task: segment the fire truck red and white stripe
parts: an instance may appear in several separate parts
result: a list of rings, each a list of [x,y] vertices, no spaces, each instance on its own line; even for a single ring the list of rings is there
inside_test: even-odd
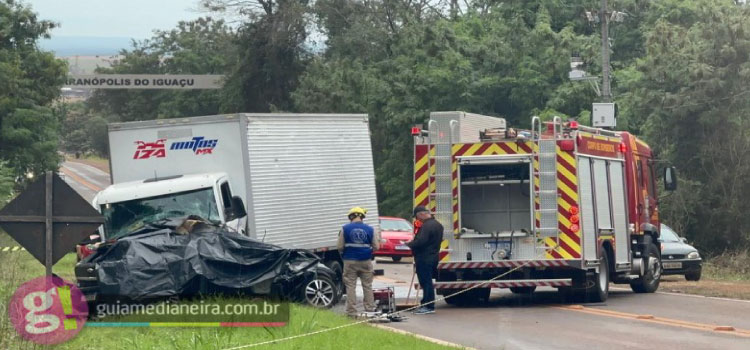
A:
[[[569,266],[568,262],[564,260],[504,260],[500,261],[483,261],[479,262],[467,261],[439,262],[438,269],[455,269],[478,268],[505,268],[522,266],[537,267],[562,267]]]
[[[434,285],[436,289],[463,289],[477,286],[487,288],[500,288],[523,287],[534,287],[538,286],[557,287],[565,287],[573,285],[570,279],[540,279],[538,280],[507,280],[485,281],[462,281],[440,282],[435,282]]]

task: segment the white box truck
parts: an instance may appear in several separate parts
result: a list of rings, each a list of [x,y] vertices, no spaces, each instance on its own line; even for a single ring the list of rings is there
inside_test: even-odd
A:
[[[110,162],[112,185],[99,193],[92,203],[106,216],[102,234],[104,239],[115,238],[148,221],[193,214],[218,223],[223,223],[255,239],[288,248],[313,250],[330,266],[340,259],[336,247],[338,231],[347,221],[348,209],[358,206],[368,209],[367,223],[377,228],[378,212],[368,117],[363,114],[232,114],[225,115],[119,123],[109,125]],[[331,268],[340,270],[340,265]]]

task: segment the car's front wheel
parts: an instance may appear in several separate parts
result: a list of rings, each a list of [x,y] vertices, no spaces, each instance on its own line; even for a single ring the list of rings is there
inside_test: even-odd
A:
[[[318,274],[314,279],[310,280],[302,291],[302,300],[309,305],[318,308],[330,308],[337,303],[339,295],[336,285],[331,277],[325,274]]]
[[[698,271],[687,273],[685,275],[685,279],[688,281],[699,281],[701,277],[701,270],[696,270]]]

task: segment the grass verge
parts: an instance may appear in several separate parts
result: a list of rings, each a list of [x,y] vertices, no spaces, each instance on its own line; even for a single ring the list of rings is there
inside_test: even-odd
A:
[[[57,349],[74,349],[79,350],[96,349],[127,350],[166,349],[183,350],[224,349],[302,334],[352,323],[351,319],[328,310],[320,310],[292,303],[289,323],[284,327],[249,328],[84,328],[77,337],[68,342],[54,346],[43,346],[28,342],[19,337],[10,323],[4,307],[0,308],[0,349],[26,350]],[[329,332],[283,342],[256,347],[251,349],[370,349],[455,349],[450,347],[429,342],[410,335],[398,334],[364,324],[359,324]],[[27,280],[43,275],[45,269],[27,251],[0,253],[0,265],[2,269],[0,276],[0,302],[6,306],[15,289]],[[67,280],[73,280],[74,254],[67,254],[53,269],[55,273]],[[17,245],[4,232],[0,232],[0,245]]]
[[[681,276],[665,276],[662,280],[660,291],[700,295],[714,297],[720,297],[750,300],[750,250],[741,250],[734,252],[728,252],[705,260],[703,264],[702,279],[696,282],[687,281]]]

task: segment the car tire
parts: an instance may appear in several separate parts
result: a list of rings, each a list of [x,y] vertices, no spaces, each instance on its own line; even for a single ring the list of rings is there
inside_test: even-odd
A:
[[[395,262],[400,262],[402,259],[402,257],[398,256],[394,256],[393,258],[392,256],[392,261]]]
[[[698,281],[700,280],[702,271],[700,270],[696,270],[698,271],[687,273],[685,275],[685,279],[688,281]]]
[[[653,244],[650,236],[645,237],[646,248],[643,255],[649,260],[645,262],[646,266],[646,270],[645,275],[635,280],[630,283],[631,289],[636,293],[653,293],[658,289],[662,272],[662,266],[658,248]]]
[[[300,293],[300,300],[310,306],[317,308],[330,308],[337,304],[339,299],[339,292],[335,282],[328,274],[317,274],[316,277],[308,281]]]
[[[529,287],[510,287],[510,291],[515,294],[531,294],[535,291],[536,287],[537,286],[533,286]]]
[[[324,263],[327,267],[333,271],[336,280],[336,284],[338,292],[339,301],[345,293],[345,288],[343,282],[343,268],[341,262],[334,260],[329,260]]]

